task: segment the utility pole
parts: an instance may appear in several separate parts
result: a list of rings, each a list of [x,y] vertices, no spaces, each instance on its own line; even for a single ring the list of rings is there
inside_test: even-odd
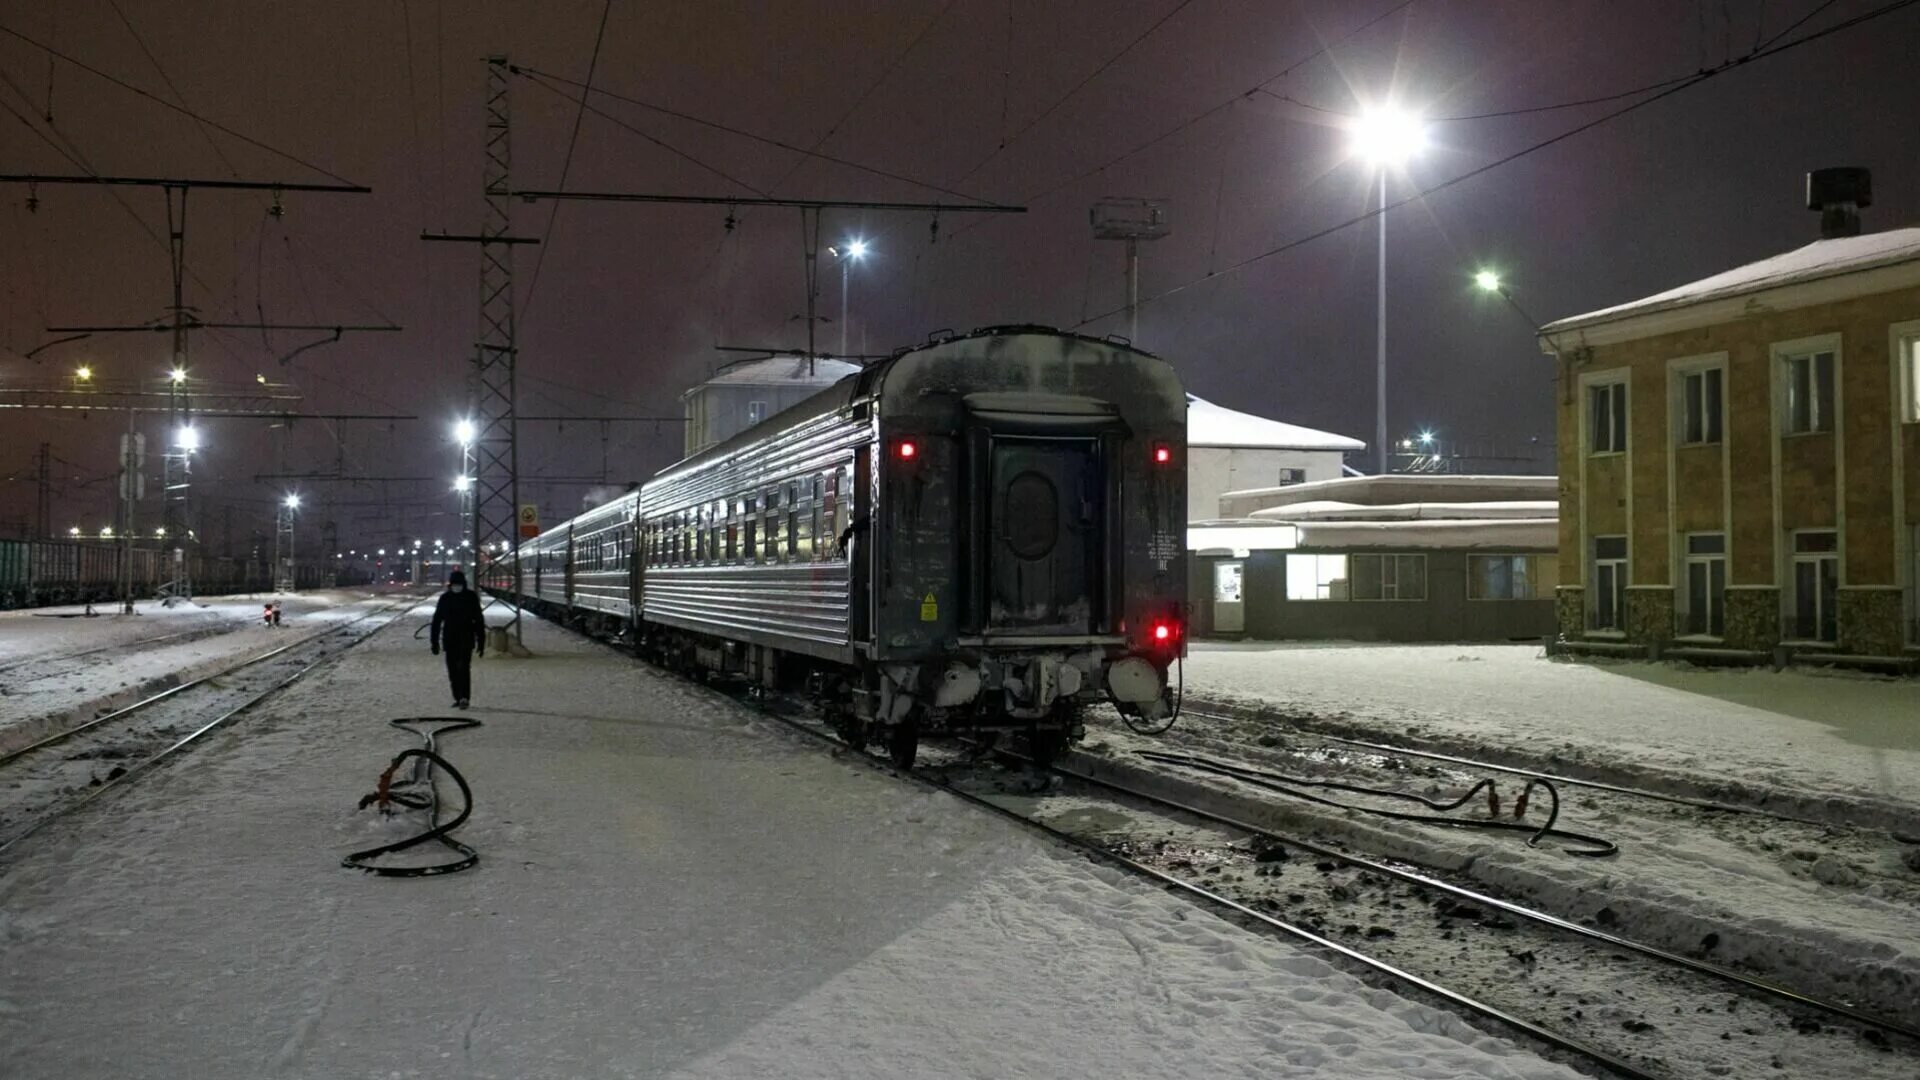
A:
[[[135,410],[129,409],[127,413],[127,429],[122,441],[120,481],[122,542],[121,589],[122,614],[134,613],[132,580],[133,560],[133,537],[135,530],[135,502],[145,494],[145,469],[144,436],[135,431]]]
[[[538,240],[509,235],[511,140],[507,57],[497,54],[486,58],[483,196],[486,210],[477,236],[422,233],[421,240],[473,243],[480,247],[479,329],[470,381],[470,409],[462,439],[472,450],[471,486],[472,544],[476,568],[489,543],[501,541],[510,552],[510,571],[514,585],[510,649],[525,655],[518,583],[520,564],[519,489],[517,471],[517,347],[512,270],[512,248]]]
[[[36,537],[42,541],[54,538],[51,516],[51,444],[43,442],[39,445],[37,471]]]
[[[1125,244],[1127,304],[1130,342],[1138,344],[1139,261],[1137,244],[1143,240],[1158,240],[1170,234],[1170,224],[1165,217],[1163,199],[1107,197],[1096,202],[1089,213],[1096,240],[1121,240]]]

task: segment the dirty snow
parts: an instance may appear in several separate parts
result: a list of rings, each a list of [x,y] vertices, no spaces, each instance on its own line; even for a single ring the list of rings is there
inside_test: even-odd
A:
[[[1812,800],[1846,796],[1920,812],[1920,681],[1800,670],[1701,669],[1679,664],[1570,662],[1545,659],[1540,647],[1515,645],[1215,644],[1196,644],[1185,664],[1186,687],[1193,693],[1341,720],[1385,738],[1414,735],[1456,745],[1513,749],[1559,765],[1667,772],[1700,778],[1702,784],[1781,790]]]
[[[477,729],[447,736],[443,747],[476,787],[478,810],[462,836],[484,856],[477,870],[448,878],[390,881],[339,869],[338,857],[392,830],[353,806],[391,755],[411,743],[386,718],[445,711],[443,674],[402,622],[183,761],[29,840],[0,874],[0,1031],[10,1073],[25,1076],[850,1076],[1571,1077],[1575,1074],[1425,1006],[1363,985],[1294,947],[1239,930],[1169,896],[1068,855],[1004,821],[834,757],[732,704],[536,623],[527,629],[534,660],[488,658],[475,669]]]

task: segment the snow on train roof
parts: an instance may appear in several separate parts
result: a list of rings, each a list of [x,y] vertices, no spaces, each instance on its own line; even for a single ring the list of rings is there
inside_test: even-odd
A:
[[[1855,236],[1819,240],[1801,247],[1630,302],[1558,320],[1541,328],[1542,333],[1570,330],[1654,312],[1920,259],[1920,228],[1905,228]]]
[[[777,356],[736,364],[699,385],[751,385],[780,386],[803,385],[828,386],[859,370],[861,366],[847,361],[821,358],[814,360],[811,372],[805,356]]]
[[[1367,443],[1349,437],[1273,420],[1220,406],[1188,393],[1188,446],[1197,447],[1355,451],[1365,449]]]

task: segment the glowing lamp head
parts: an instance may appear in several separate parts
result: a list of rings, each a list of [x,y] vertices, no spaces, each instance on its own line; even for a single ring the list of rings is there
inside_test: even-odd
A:
[[[288,509],[297,509],[300,504],[300,497],[296,494],[289,494],[285,497],[284,504]]]
[[[1422,445],[1432,445],[1435,439],[1434,434],[1430,431],[1422,431],[1419,436],[1419,440]]]
[[[895,452],[897,457],[904,461],[914,460],[918,457],[919,449],[916,443],[911,440],[902,440],[896,444]]]
[[[469,420],[460,420],[455,427],[455,437],[462,444],[471,444],[475,439],[477,432],[475,424]]]
[[[81,529],[77,526],[72,526],[68,531],[69,536],[78,538],[81,534]]]
[[[93,376],[93,372],[90,366],[84,365],[80,365],[76,370],[75,374],[77,379],[82,382],[90,381]]]
[[[1491,270],[1481,270],[1475,274],[1474,280],[1479,289],[1489,292],[1498,292],[1502,287],[1502,282],[1499,274]]]
[[[1380,167],[1401,165],[1423,148],[1426,141],[1426,126],[1416,115],[1394,107],[1384,107],[1366,110],[1355,120],[1350,129],[1352,153]]]
[[[176,367],[169,372],[169,381],[176,385],[184,383],[187,377],[187,373],[184,368]]]
[[[1158,623],[1153,626],[1152,632],[1154,640],[1158,643],[1166,643],[1172,638],[1172,630],[1169,624],[1163,623]]]
[[[453,486],[456,491],[465,492],[469,490],[472,482],[472,478],[468,476],[463,475],[455,478]]]
[[[190,452],[199,448],[201,444],[200,436],[196,428],[188,427],[181,427],[176,434],[176,446],[182,450]]]
[[[862,239],[853,239],[846,244],[845,251],[846,257],[855,261],[861,260],[868,254],[869,248],[867,242]]]

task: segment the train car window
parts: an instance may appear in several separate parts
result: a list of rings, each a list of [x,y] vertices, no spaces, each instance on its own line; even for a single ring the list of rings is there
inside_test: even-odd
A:
[[[693,510],[694,524],[693,528],[694,536],[694,555],[696,561],[704,563],[708,559],[707,540],[707,532],[704,527],[705,507],[700,507]]]
[[[742,561],[748,563],[759,562],[759,549],[757,543],[757,520],[756,497],[749,496],[743,500],[742,543]]]
[[[787,504],[790,508],[798,501],[799,495],[798,481],[789,481],[786,485],[786,494]]]
[[[797,510],[790,508],[787,514],[786,523],[787,555],[791,558],[799,553],[799,545],[798,528],[799,516]]]
[[[770,510],[767,516],[765,526],[765,562],[774,563],[779,561],[782,548],[783,516],[777,512]],[[770,495],[770,501],[778,496]]]
[[[823,508],[817,499],[811,509],[804,556],[814,559],[824,558],[830,550],[830,546],[821,535]]]

